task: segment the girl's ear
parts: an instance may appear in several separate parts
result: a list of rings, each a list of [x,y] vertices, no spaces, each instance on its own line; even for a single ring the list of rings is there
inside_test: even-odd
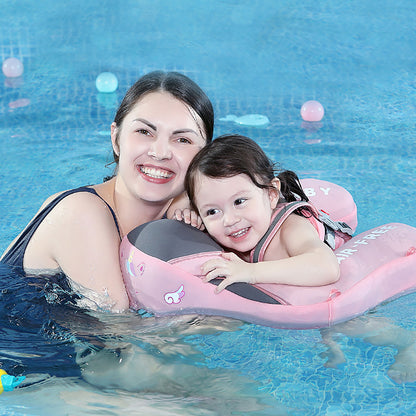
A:
[[[119,141],[118,136],[118,132],[119,130],[115,122],[114,121],[111,125],[111,137],[112,145],[114,152],[118,157],[120,153],[120,149],[118,141]]]
[[[279,179],[278,178],[274,178],[271,182],[271,186],[269,189],[269,198],[272,210],[273,209],[275,209],[277,205],[280,198],[280,191],[281,183]]]

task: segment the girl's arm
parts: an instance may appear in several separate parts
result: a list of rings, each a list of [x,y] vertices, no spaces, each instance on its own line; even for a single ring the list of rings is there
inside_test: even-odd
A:
[[[339,266],[335,255],[331,249],[320,240],[317,232],[308,219],[292,214],[288,218],[270,243],[265,254],[265,261],[257,263],[246,263],[233,253],[224,253],[221,259],[214,259],[207,262],[202,266],[202,273],[206,275],[204,280],[208,281],[216,277],[225,276],[224,280],[217,288],[217,293],[233,282],[237,282],[286,284],[302,286],[319,286],[333,283],[339,279]]]

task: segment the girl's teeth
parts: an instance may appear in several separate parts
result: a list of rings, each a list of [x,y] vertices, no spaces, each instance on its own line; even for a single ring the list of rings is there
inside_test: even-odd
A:
[[[230,235],[233,237],[239,237],[247,233],[248,229],[249,228],[245,228],[245,229],[239,231]]]

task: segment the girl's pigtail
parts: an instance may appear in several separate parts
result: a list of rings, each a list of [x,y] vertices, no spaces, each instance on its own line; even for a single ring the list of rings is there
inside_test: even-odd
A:
[[[291,202],[299,200],[308,202],[309,200],[304,191],[297,175],[292,171],[283,171],[277,175],[281,183],[281,187],[280,191],[286,202]],[[315,215],[313,210],[309,207],[303,207],[294,211],[294,212],[304,217],[309,217]]]
[[[304,192],[299,179],[295,172],[286,170],[279,173],[278,178],[281,183],[281,192],[286,201],[288,202],[297,201],[295,200],[309,201],[309,199]]]

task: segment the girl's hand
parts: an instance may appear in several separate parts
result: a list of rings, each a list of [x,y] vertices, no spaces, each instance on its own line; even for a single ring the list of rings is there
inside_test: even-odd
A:
[[[203,281],[207,282],[218,277],[224,277],[224,279],[216,288],[215,292],[219,293],[229,285],[236,282],[240,282],[255,283],[254,272],[254,268],[255,264],[248,263],[241,259],[234,253],[222,253],[220,258],[212,259],[204,263],[201,267],[201,271],[204,276]]]
[[[205,228],[201,218],[196,212],[190,209],[186,208],[184,209],[176,209],[173,214],[173,217],[170,219],[176,219],[174,220],[182,221],[200,230],[204,230]]]

